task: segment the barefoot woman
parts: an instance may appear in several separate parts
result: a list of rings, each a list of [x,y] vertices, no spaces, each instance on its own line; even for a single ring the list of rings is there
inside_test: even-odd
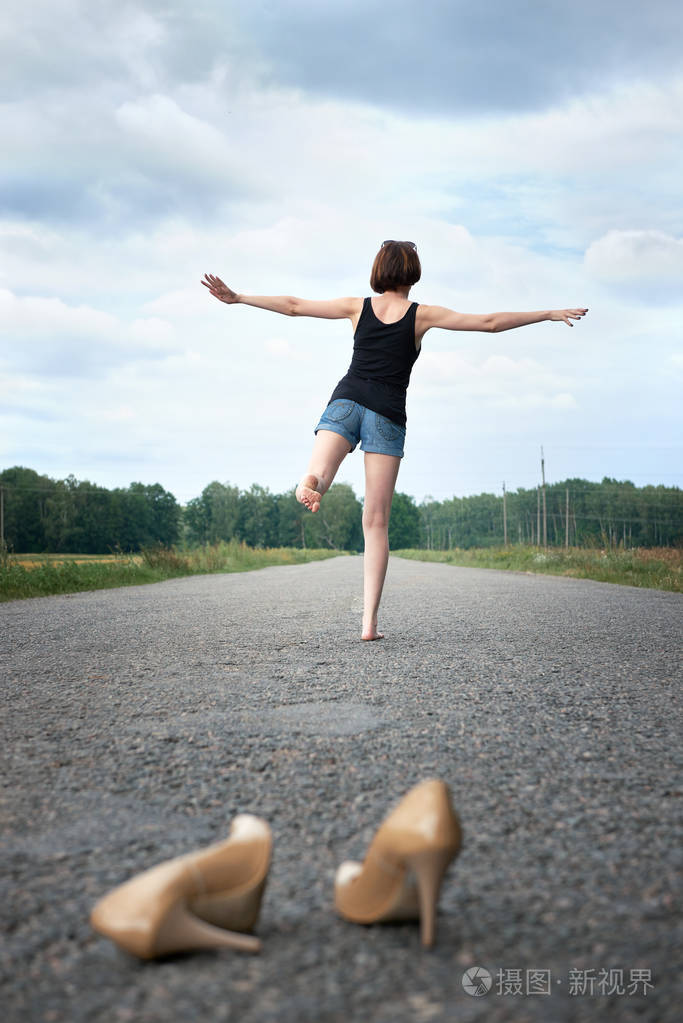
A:
[[[297,500],[316,513],[345,456],[359,443],[365,454],[365,493],[363,510],[364,552],[364,602],[362,640],[383,639],[377,628],[377,616],[388,560],[388,527],[391,505],[406,434],[406,392],[413,364],[418,357],[424,335],[432,327],[454,330],[497,332],[546,320],[562,321],[570,326],[588,310],[580,309],[476,315],[459,313],[443,307],[422,305],[408,299],[411,286],[420,280],[421,267],[414,242],[385,240],[375,258],[370,279],[371,287],[380,297],[311,301],[293,297],[246,296],[232,291],[216,276],[207,274],[202,282],[217,299],[229,304],[241,303],[287,315],[350,320],[354,334],[353,356],[349,370],[336,387],[315,430],[316,438],[307,472],[296,489]]]

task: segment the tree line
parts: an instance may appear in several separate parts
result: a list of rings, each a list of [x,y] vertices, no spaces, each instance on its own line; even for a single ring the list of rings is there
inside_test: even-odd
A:
[[[578,478],[530,489],[521,488],[502,496],[488,494],[438,501],[427,499],[420,505],[421,521],[420,546],[429,549],[446,549],[497,546],[507,537],[508,543],[557,546],[643,547],[674,546],[683,544],[683,491],[676,487],[654,486],[636,487],[632,482],[606,478],[599,483]]]
[[[181,510],[174,496],[158,484],[131,483],[128,488],[104,489],[86,480],[78,481],[72,475],[64,480],[55,480],[28,468],[14,467],[0,473],[1,504],[4,544],[11,551],[18,553],[44,552],[93,554],[108,553],[112,550],[134,551],[157,544],[170,545],[177,543],[181,535]]]
[[[255,483],[247,491],[215,480],[183,507],[159,484],[131,483],[128,488],[106,489],[72,476],[58,481],[21,466],[0,472],[0,542],[16,553],[44,552],[96,554],[115,550],[134,551],[157,545],[202,545],[235,539],[254,547],[307,547],[362,551],[362,505],[349,484],[333,484],[316,516],[309,514],[296,500],[293,489],[278,495]],[[493,546],[508,543],[584,546],[675,546],[683,543],[683,490],[661,486],[635,487],[633,483],[606,478],[600,484],[577,478],[535,489],[520,489],[502,496],[488,493],[439,501],[427,497],[419,506],[410,495],[395,493],[389,529],[390,548],[450,549]]]

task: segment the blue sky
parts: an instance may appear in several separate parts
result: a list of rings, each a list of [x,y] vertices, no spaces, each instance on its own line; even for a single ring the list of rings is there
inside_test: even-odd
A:
[[[22,463],[57,478],[71,473],[105,486],[158,481],[186,502],[213,479],[283,491],[295,483],[307,463],[314,424],[350,358],[352,341],[347,323],[283,318],[251,308],[221,306],[198,284],[205,270],[219,274],[237,291],[322,298],[367,294],[370,265],[381,239],[400,236],[417,241],[424,271],[412,297],[468,312],[589,306],[588,317],[572,329],[550,322],[497,335],[429,332],[408,396],[408,444],[397,487],[419,500],[537,485],[542,444],[549,479],[609,477],[682,486],[680,387],[683,381],[683,131],[682,9],[672,2],[530,0],[525,3],[432,0],[378,4],[374,0],[134,3],[8,0],[0,17],[0,111],[5,154],[0,169],[0,468]],[[362,495],[362,457],[354,452],[338,474]]]

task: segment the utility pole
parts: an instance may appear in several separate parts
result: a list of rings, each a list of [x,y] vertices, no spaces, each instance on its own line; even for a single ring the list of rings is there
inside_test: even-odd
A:
[[[566,488],[566,500],[565,523],[565,548],[569,548],[569,490],[570,489]]]
[[[536,538],[536,545],[540,547],[541,546],[540,535],[541,537],[540,526],[540,489],[537,485],[537,505]]]
[[[507,523],[507,515],[506,494],[506,490],[505,481],[503,481],[503,513],[504,535],[504,545],[506,548],[508,544]]]
[[[546,491],[543,447],[541,447],[541,461],[542,477],[543,499],[543,544],[544,548],[547,548],[547,519],[546,496]]]

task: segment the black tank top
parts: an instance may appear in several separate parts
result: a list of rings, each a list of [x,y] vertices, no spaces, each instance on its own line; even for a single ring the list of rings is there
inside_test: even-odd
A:
[[[413,302],[400,320],[386,325],[375,315],[370,298],[365,298],[362,310],[354,336],[354,347],[352,360],[348,371],[333,391],[330,402],[340,398],[350,399],[382,415],[401,426],[406,426],[406,393],[412,368],[419,354],[415,344],[415,320],[418,303]]]

